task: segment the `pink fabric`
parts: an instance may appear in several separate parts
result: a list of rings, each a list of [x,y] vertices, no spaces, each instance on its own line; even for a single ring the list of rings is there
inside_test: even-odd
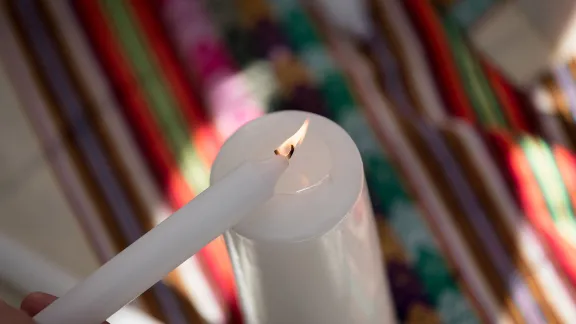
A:
[[[220,39],[217,32],[200,0],[162,0],[161,5],[162,14],[166,26],[174,38],[176,46],[194,80],[201,90],[206,105],[220,135],[225,139],[245,123],[263,114],[264,110],[251,95],[245,81],[235,66],[226,48]]]

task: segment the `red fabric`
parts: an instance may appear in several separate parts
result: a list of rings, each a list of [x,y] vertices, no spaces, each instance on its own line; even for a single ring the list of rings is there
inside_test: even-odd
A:
[[[573,209],[576,210],[576,156],[566,148],[559,146],[553,147],[553,152],[555,157],[558,168],[562,176],[564,184],[565,184],[572,204]],[[576,298],[576,294],[575,294],[573,289],[569,289],[572,294],[573,298]],[[572,249],[568,252],[574,252],[574,249]],[[576,281],[574,278],[572,282]],[[568,255],[567,258],[571,258]]]
[[[507,118],[513,129],[526,132],[532,131],[529,128],[524,116],[518,99],[512,88],[496,70],[486,62],[482,62],[482,66],[485,74],[490,84],[503,108]]]
[[[530,96],[525,92],[521,90],[516,88],[510,87],[511,92],[515,94],[521,108],[524,119],[528,126],[528,127],[533,134],[544,134],[544,130],[540,123],[540,118],[536,108]]]
[[[197,97],[195,96],[183,71],[182,66],[168,40],[167,36],[156,15],[156,9],[149,1],[129,0],[129,9],[133,11],[137,25],[144,34],[149,49],[154,54],[161,71],[173,95],[179,104],[185,117],[189,127],[194,133],[195,145],[198,149],[205,163],[210,167],[218,152],[221,142],[207,118]]]
[[[76,10],[79,15],[88,35],[109,79],[112,83],[119,99],[122,104],[123,112],[126,118],[130,123],[132,130],[141,150],[145,155],[151,166],[155,177],[173,209],[176,210],[195,197],[193,193],[178,169],[177,163],[171,155],[166,144],[162,141],[163,137],[150,111],[147,103],[134,75],[122,54],[115,37],[108,25],[106,19],[100,9],[97,0],[73,1]],[[201,260],[213,260],[213,255],[220,255],[226,251],[222,240],[217,240],[197,253]]]
[[[551,251],[554,256],[552,259],[556,264],[566,275],[572,285],[576,284],[576,259],[570,257],[576,251],[563,240],[558,232],[548,209],[546,202],[535,177],[533,174],[528,160],[520,145],[516,144],[511,138],[499,135],[500,144],[506,147],[507,151],[508,166],[515,184],[515,193],[518,197],[522,208],[529,221],[535,228],[545,246]]]
[[[103,68],[113,85],[122,107],[124,114],[130,125],[141,150],[146,156],[163,191],[166,195],[171,205],[176,205],[183,201],[194,196],[182,176],[178,174],[177,165],[162,139],[163,137],[147,105],[142,92],[139,88],[135,77],[125,60],[116,43],[114,35],[108,27],[107,22],[95,0],[72,1],[83,23]]]
[[[476,123],[476,116],[463,87],[451,53],[448,41],[439,21],[432,7],[431,1],[413,0],[402,1],[412,19],[412,22],[417,28],[421,40],[427,49],[428,59],[429,59],[443,97],[452,115],[464,118],[470,122]]]
[[[179,104],[187,120],[188,126],[194,133],[194,144],[206,164],[210,167],[217,154],[221,143],[203,112],[198,100],[193,94],[183,71],[181,64],[177,58],[155,13],[157,8],[153,7],[149,1],[129,0],[129,7],[133,12],[139,28],[145,35],[145,40],[148,44],[148,49],[153,53],[163,75],[173,95]],[[219,240],[208,246],[200,256],[205,270],[210,274],[213,284],[217,286],[218,293],[224,298],[228,308],[232,307],[232,311],[238,311],[236,300],[236,287],[231,264],[223,241]],[[180,207],[188,201],[182,201]]]
[[[495,130],[495,129],[487,131],[477,127],[476,129],[482,137],[484,143],[485,143],[498,167],[501,175],[505,181],[508,188],[511,192],[516,192],[516,185],[511,173],[508,163],[507,153],[508,155],[508,140],[512,140],[508,137],[508,133],[502,130]],[[520,204],[517,195],[513,195],[517,204]]]
[[[573,209],[576,210],[576,156],[567,149],[561,146],[553,146],[553,152],[558,168],[560,172],[570,198]]]

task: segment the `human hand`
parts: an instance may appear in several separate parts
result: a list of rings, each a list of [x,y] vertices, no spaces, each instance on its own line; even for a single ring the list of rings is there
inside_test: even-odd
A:
[[[35,324],[33,317],[42,310],[57,299],[57,297],[43,293],[37,292],[28,295],[22,302],[20,309],[13,308],[0,299],[0,323],[11,324]],[[108,324],[107,322],[102,324]]]

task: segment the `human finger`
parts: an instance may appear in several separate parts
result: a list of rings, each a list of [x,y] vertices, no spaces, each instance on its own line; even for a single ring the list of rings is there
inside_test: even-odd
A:
[[[21,309],[29,315],[33,317],[57,299],[55,296],[48,294],[40,292],[34,292],[25,297],[21,304]],[[107,321],[102,324],[109,324]]]
[[[39,292],[35,292],[26,296],[22,302],[20,308],[30,316],[34,316],[53,302],[58,298],[54,296],[49,294]]]
[[[22,311],[7,304],[7,303],[0,299],[0,323],[23,324],[34,324],[32,318]]]

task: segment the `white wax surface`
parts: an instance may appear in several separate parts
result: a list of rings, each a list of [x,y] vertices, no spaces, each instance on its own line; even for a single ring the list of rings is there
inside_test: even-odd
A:
[[[288,111],[266,115],[245,125],[224,144],[212,168],[211,182],[213,183],[244,162],[261,159],[298,130],[306,118],[310,116],[310,125],[304,141],[296,149],[287,169],[277,183],[274,196],[251,216],[235,227],[236,231],[249,238],[272,241],[298,241],[323,234],[335,226],[352,207],[360,194],[364,179],[362,163],[358,150],[349,135],[336,124],[323,117],[295,111]]]
[[[359,152],[350,137],[337,125],[325,118],[301,112],[285,111],[264,116],[244,126],[224,145],[212,170],[212,182],[245,160],[258,159],[261,153],[275,147],[298,128],[306,118],[310,118],[308,132],[301,146],[296,148],[288,169],[277,184],[275,195],[265,205],[226,234],[227,243],[230,250],[247,323],[357,324],[370,323],[395,323],[371,207],[364,185],[364,176]],[[266,138],[259,138],[259,134],[274,134]]]
[[[38,291],[60,296],[73,287],[78,281],[78,279],[43,258],[11,238],[0,234],[0,282],[12,287],[18,292],[23,294],[27,294]],[[128,305],[109,318],[108,322],[112,324],[127,324],[136,322],[140,324],[160,324],[157,320],[149,316],[135,307]]]
[[[271,197],[275,186],[280,176],[288,168],[288,159],[283,156],[275,156],[272,150],[267,159],[243,163],[197,196],[156,227],[148,232],[34,317],[38,324],[99,324],[160,280],[207,244],[223,233]]]

